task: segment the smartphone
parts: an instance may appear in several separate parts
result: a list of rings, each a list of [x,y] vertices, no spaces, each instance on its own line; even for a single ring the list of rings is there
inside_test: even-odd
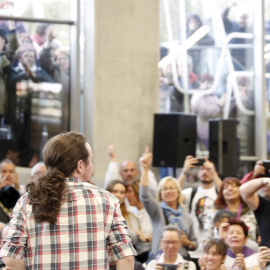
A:
[[[193,165],[198,166],[203,166],[204,162],[205,164],[205,159],[198,159],[198,163],[193,164]]]
[[[163,270],[177,270],[177,269],[179,265],[173,264],[168,264],[158,263],[158,265],[163,266]]]
[[[262,163],[263,161],[263,165],[265,168],[265,174],[262,176],[269,177],[270,177],[270,170],[269,172],[270,168],[270,160],[263,160]]]

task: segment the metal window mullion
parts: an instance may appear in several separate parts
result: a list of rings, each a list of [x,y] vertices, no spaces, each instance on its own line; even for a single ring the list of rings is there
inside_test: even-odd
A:
[[[265,100],[266,92],[265,75],[264,52],[265,39],[264,30],[264,0],[260,0],[258,1],[254,1],[254,71],[255,75],[254,79],[254,83],[255,115],[255,155],[262,159],[267,159],[267,152],[266,123]]]
[[[72,48],[70,52],[70,58],[71,62],[70,69],[70,129],[75,130],[82,131],[81,129],[83,120],[80,116],[81,98],[80,100],[81,95],[80,78],[80,1],[79,0],[75,1],[70,1],[70,16],[73,20],[74,24],[70,26],[70,47]]]
[[[54,19],[38,18],[23,17],[9,16],[0,15],[0,19],[3,20],[23,21],[26,22],[32,22],[36,23],[37,22],[41,22],[55,24],[59,24],[74,25],[77,20],[58,20]]]

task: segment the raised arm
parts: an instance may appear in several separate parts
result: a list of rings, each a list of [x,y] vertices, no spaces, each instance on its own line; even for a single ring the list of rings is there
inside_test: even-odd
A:
[[[259,196],[255,193],[262,188],[270,185],[270,178],[257,178],[245,183],[240,186],[240,192],[241,196],[244,201],[252,210],[256,210],[258,208],[259,204]]]
[[[109,164],[109,166],[105,176],[105,180],[104,187],[105,189],[109,183],[113,180],[120,179],[119,172],[118,174],[118,169],[117,156],[115,152],[115,148],[114,145],[110,145],[108,148],[108,153],[111,160]]]
[[[140,164],[142,169],[141,176],[140,184],[143,186],[148,186],[149,184],[148,176],[148,172],[150,168],[152,161],[153,157],[151,152],[150,154],[148,151],[148,148],[146,147],[145,151],[140,159]]]
[[[183,168],[178,178],[179,183],[181,187],[182,189],[185,181],[191,168],[194,168],[196,163],[198,163],[198,159],[190,155],[188,155],[185,160],[184,163]]]
[[[214,163],[210,161],[206,158],[205,161],[204,166],[208,169],[209,169],[210,172],[213,180],[215,184],[218,191],[220,190],[220,187],[222,183],[222,181],[218,175],[218,174],[215,167]]]

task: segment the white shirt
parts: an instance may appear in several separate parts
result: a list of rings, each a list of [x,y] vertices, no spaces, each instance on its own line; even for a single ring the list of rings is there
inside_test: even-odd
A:
[[[244,257],[244,261],[245,263],[246,269],[251,270],[254,266],[258,266],[258,253],[255,253],[247,257]],[[234,263],[235,259],[227,255],[225,260],[224,265],[225,265],[227,269],[231,269]]]
[[[214,185],[210,189],[205,189],[198,185],[197,191],[194,196],[192,202],[191,207],[191,211],[190,213],[194,223],[194,230],[196,235],[198,239],[199,246],[195,252],[190,252],[191,257],[195,257],[196,258],[201,256],[203,252],[203,227],[208,214],[213,210],[214,206],[214,201],[216,200],[217,196],[216,186]],[[184,198],[184,204],[189,208],[191,197],[192,192],[192,188],[187,188],[182,191]]]
[[[155,265],[158,263],[164,263],[164,253],[162,253],[160,257],[156,260],[156,259],[150,261],[147,265],[145,269],[146,270],[155,270]],[[196,266],[194,262],[190,261],[183,260],[185,259],[178,253],[177,258],[174,263],[174,264],[178,264],[183,263],[185,262],[189,264],[188,270],[196,270]]]

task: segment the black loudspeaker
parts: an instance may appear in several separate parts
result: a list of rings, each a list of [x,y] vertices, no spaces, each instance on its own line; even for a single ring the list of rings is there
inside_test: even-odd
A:
[[[191,155],[195,156],[196,146],[196,115],[191,114],[179,113],[172,113],[168,114],[154,114],[154,138],[153,161],[153,166],[160,167],[182,167],[185,159],[187,155]]]
[[[240,154],[239,139],[237,136],[237,126],[239,122],[237,119],[210,119],[209,122],[209,157],[211,161],[215,164],[217,172],[223,177],[227,177],[229,176],[236,177],[240,163]]]

